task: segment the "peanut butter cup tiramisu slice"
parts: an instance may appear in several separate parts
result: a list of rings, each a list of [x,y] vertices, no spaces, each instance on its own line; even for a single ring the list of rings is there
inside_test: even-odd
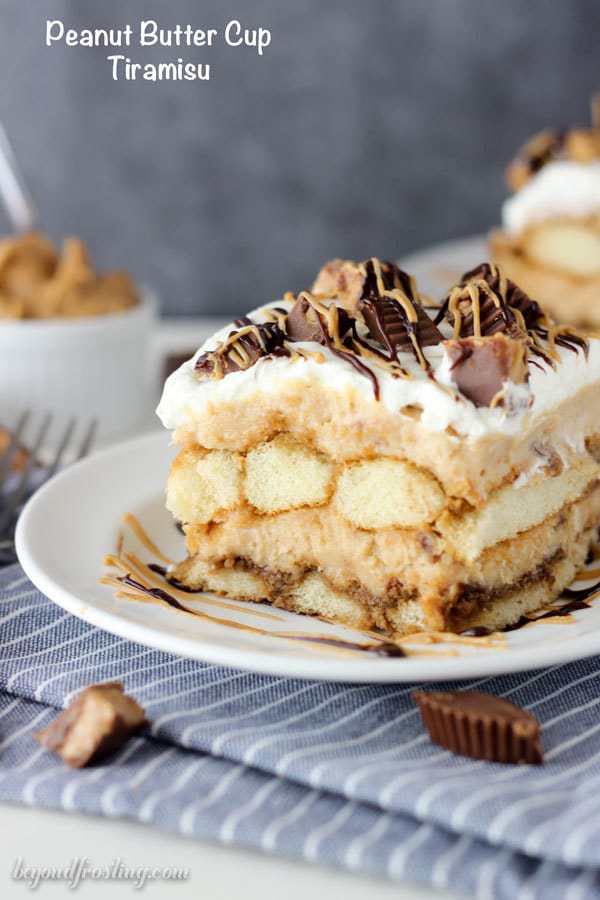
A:
[[[527,291],[537,298],[559,322],[598,328],[600,324],[600,94],[592,102],[592,126],[540,132],[530,140],[507,169],[507,181],[512,194],[502,209],[503,227],[491,235],[491,253],[496,262]]]
[[[559,596],[583,564],[600,519],[600,342],[553,323],[536,303],[492,265],[484,264],[465,275],[435,312],[428,308],[411,277],[396,266],[374,258],[362,263],[334,260],[321,270],[312,289],[259,308],[218,333],[167,380],[158,413],[180,447],[167,483],[167,506],[185,530],[188,557],[167,576],[191,589],[206,589],[243,599],[268,601],[280,607],[395,636],[422,630],[463,631],[474,627],[503,628]]]

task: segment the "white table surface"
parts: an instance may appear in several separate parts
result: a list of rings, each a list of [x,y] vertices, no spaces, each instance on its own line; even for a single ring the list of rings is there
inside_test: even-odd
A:
[[[190,870],[188,881],[148,883],[143,890],[144,896],[205,900],[228,900],[239,895],[246,900],[304,900],[308,897],[325,897],[329,900],[392,900],[452,900],[449,893],[359,875],[264,855],[256,852],[202,842],[161,832],[150,827],[119,820],[112,820],[67,813],[0,804],[0,897],[4,900],[27,896],[31,893],[23,881],[14,881],[11,876],[16,861],[20,856],[27,864],[42,867],[67,865],[74,857],[88,857],[92,865],[107,866],[117,857],[130,867],[147,866],[171,866]],[[138,894],[129,882],[104,882],[85,881],[74,893],[64,883],[47,881],[42,884],[33,895],[54,898],[81,896],[121,898]]]
[[[31,894],[26,884],[12,879],[11,874],[18,857],[33,866],[64,866],[76,857],[88,857],[93,865],[107,866],[117,857],[130,867],[166,865],[190,869],[190,879],[184,882],[148,883],[143,893],[156,897],[193,898],[204,900],[229,900],[241,893],[245,900],[306,900],[306,896],[325,897],[329,900],[356,900],[367,897],[371,900],[452,900],[449,893],[354,874],[231,847],[227,847],[168,834],[136,823],[5,804],[0,805],[0,898],[7,900]],[[174,353],[197,345],[222,324],[223,320],[178,319],[163,321],[159,336],[160,349],[167,353]],[[76,891],[75,896],[111,897],[131,896],[135,891],[129,882],[85,882]],[[54,898],[74,896],[65,883],[45,881],[35,893]]]

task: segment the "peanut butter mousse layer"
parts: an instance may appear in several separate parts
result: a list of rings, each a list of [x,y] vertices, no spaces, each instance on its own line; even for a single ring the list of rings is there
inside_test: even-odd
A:
[[[508,275],[539,300],[557,321],[596,328],[600,327],[600,94],[592,103],[593,127],[543,131],[528,142],[507,169],[507,183],[513,194],[505,203],[503,209],[503,228],[493,233],[490,244],[492,256]]]
[[[531,297],[487,262],[463,276],[438,309],[428,308],[413,279],[393,264],[373,258],[363,263],[335,259],[321,270],[312,288],[258,309],[219,332],[167,380],[158,414],[181,448],[168,477],[167,506],[185,530],[188,558],[173,568],[168,577],[191,589],[207,589],[242,599],[267,601],[285,608],[392,635],[426,629],[460,631],[476,626],[502,628],[556,598],[575,576],[595,540],[600,510],[600,341],[553,323]]]

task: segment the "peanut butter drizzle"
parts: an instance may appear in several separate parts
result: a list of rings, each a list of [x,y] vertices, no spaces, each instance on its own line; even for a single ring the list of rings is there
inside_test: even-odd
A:
[[[325,647],[336,652],[345,652],[353,654],[357,651],[385,655],[393,655],[383,649],[392,646],[389,641],[381,640],[369,644],[352,642],[317,633],[316,634],[290,631],[273,631],[239,622],[233,619],[225,618],[187,607],[172,595],[172,587],[169,592],[159,588],[154,588],[134,578],[128,573],[121,576],[105,576],[100,579],[100,583],[116,588],[116,596],[126,599],[148,601],[164,605],[212,623],[260,636],[273,637],[289,641],[305,643],[312,647],[316,645],[321,651]],[[252,610],[241,609],[232,605],[227,607],[243,614],[252,614]],[[405,655],[398,646],[396,655],[400,656]],[[208,598],[202,597],[203,603]]]
[[[498,294],[493,290],[484,278],[472,279],[464,285],[458,285],[452,289],[448,303],[448,310],[453,318],[453,338],[457,339],[461,337],[463,315],[460,307],[461,301],[470,300],[470,308],[473,318],[473,337],[482,337],[481,324],[481,309],[480,294],[485,294],[492,302],[497,309],[501,309],[503,305],[506,305],[507,279],[497,266],[491,265],[492,275],[499,278]],[[526,333],[525,320],[519,310],[512,310],[519,315],[518,322]]]
[[[372,381],[375,397],[379,400],[379,385],[376,374],[361,359],[370,359],[381,367],[387,369],[394,377],[412,378],[411,374],[397,363],[354,337],[351,338],[352,348],[345,346],[340,337],[339,328],[339,310],[335,304],[327,304],[324,300],[331,299],[321,295],[317,296],[308,291],[304,291],[299,294],[297,299],[305,299],[312,307],[325,321],[328,334],[330,340],[329,349],[335,354],[349,362],[356,369]],[[301,353],[299,349],[292,347],[292,353]]]
[[[379,383],[376,374],[357,357],[341,340],[339,324],[339,309],[336,304],[328,304],[308,291],[303,291],[298,294],[297,300],[304,299],[325,322],[328,338],[329,349],[336,355],[345,360],[362,374],[366,376],[372,383],[375,398],[379,400]],[[293,352],[298,352],[292,345],[291,349],[287,343],[286,346]]]
[[[489,649],[506,649],[506,638],[504,634],[500,632],[495,632],[477,637],[473,636],[457,634],[449,632],[439,632],[430,631],[426,632],[416,632],[404,636],[401,640],[403,644],[453,644],[477,647],[485,647]]]
[[[286,328],[285,325],[287,316],[287,312],[284,310],[278,309],[271,306],[266,306],[259,309],[259,314],[262,314],[268,322],[275,323],[281,331],[285,333]],[[284,301],[288,297],[284,295]]]
[[[250,324],[243,326],[228,336],[217,348],[220,352],[215,354],[214,365],[214,378],[219,379],[224,377],[222,357],[227,352],[240,370],[244,370],[248,368],[252,365],[252,358],[240,342],[241,338],[250,333],[255,336],[262,350],[266,352],[266,346],[262,334],[256,324]]]
[[[174,561],[164,555],[148,535],[136,516],[132,513],[128,513],[123,516],[122,522],[129,527],[135,536],[146,549],[155,556],[168,565],[172,565]],[[120,535],[120,549],[122,549],[124,536]]]
[[[339,331],[339,309],[335,303],[328,304],[323,301],[335,299],[335,295],[314,294],[308,291],[301,291],[296,298],[293,294],[285,294],[283,299],[305,299],[321,317],[325,320],[328,334],[332,342],[330,348],[368,376],[375,382],[377,377],[369,368],[352,357],[351,350],[341,341]],[[412,379],[413,375],[396,360],[389,358],[354,336],[351,340],[353,353],[359,357],[371,360],[381,367],[386,369],[395,377]],[[389,290],[385,288],[380,260],[374,257],[369,260],[373,266],[380,296],[392,299],[401,305],[410,323],[414,324],[418,323],[418,315],[412,300],[399,286]],[[408,336],[412,344],[417,361],[423,370],[429,372],[430,366],[424,355],[416,333],[410,332]],[[410,275],[411,293],[418,296],[415,279]],[[364,265],[361,263],[359,268],[364,277],[368,276]]]
[[[589,608],[591,600],[600,595],[600,584],[581,589],[566,589],[563,594],[565,603],[558,605],[556,601],[531,616],[522,616],[518,622],[500,632],[482,630],[477,634],[436,631],[414,632],[392,640],[370,630],[359,631],[362,641],[350,641],[326,634],[297,631],[274,631],[214,615],[185,605],[191,596],[206,605],[264,619],[282,621],[281,616],[249,608],[243,600],[238,604],[208,596],[203,591],[193,592],[181,590],[164,576],[153,570],[134,553],[124,551],[124,534],[119,532],[116,555],[110,554],[104,558],[105,565],[118,571],[120,575],[110,573],[102,577],[100,583],[112,587],[117,598],[132,601],[158,603],[213,623],[245,632],[304,644],[319,652],[356,655],[357,652],[383,656],[449,657],[461,655],[452,645],[492,650],[503,650],[507,648],[506,633],[539,623],[557,625],[575,624],[571,611]],[[171,563],[149,537],[136,516],[127,513],[122,519],[143,546],[164,562]],[[575,582],[600,577],[600,569],[581,570]]]

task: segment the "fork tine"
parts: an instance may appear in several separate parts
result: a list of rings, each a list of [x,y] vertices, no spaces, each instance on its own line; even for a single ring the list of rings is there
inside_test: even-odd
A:
[[[30,453],[14,490],[7,498],[6,504],[0,516],[0,528],[7,525],[15,515],[29,485],[31,478],[31,474],[39,452],[51,423],[52,419],[52,414],[47,414],[43,420],[38,432],[34,445],[30,449]]]
[[[10,466],[20,443],[21,437],[23,434],[30,416],[30,411],[28,410],[21,415],[18,421],[16,428],[12,431],[10,440],[4,451],[0,456],[0,485],[2,485],[6,479],[10,470]]]
[[[72,418],[69,422],[63,434],[58,447],[50,464],[44,473],[42,484],[55,474],[59,467],[65,451],[71,440],[76,424],[76,419]]]
[[[76,460],[81,459],[88,455],[92,446],[94,441],[98,423],[98,419],[93,419],[90,424],[85,434],[77,455]]]

